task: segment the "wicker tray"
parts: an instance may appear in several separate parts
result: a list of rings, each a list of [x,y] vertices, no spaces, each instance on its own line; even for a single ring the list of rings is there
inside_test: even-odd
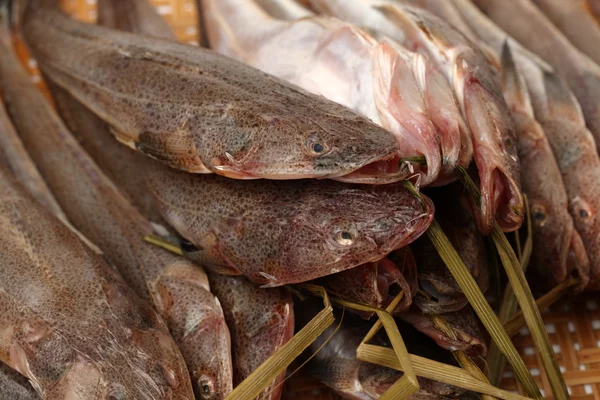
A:
[[[600,399],[600,296],[592,293],[575,298],[565,299],[543,314],[547,329],[567,385],[573,400],[587,400]],[[193,44],[198,44],[196,0],[151,0],[161,14],[172,27],[180,40]],[[302,400],[306,399],[325,400],[336,400],[341,399],[323,385],[300,371],[286,381],[283,398],[287,400]],[[528,329],[524,329],[513,339],[516,346],[547,399],[552,399],[549,383],[544,375],[541,360],[536,354]],[[94,22],[96,18],[96,0],[62,0],[64,9],[79,19],[89,22]],[[506,370],[501,386],[506,390],[518,391],[512,372]],[[34,75],[34,80],[40,82],[35,62],[31,61],[27,65]],[[27,52],[22,44],[17,43],[18,51],[23,58],[27,60]]]

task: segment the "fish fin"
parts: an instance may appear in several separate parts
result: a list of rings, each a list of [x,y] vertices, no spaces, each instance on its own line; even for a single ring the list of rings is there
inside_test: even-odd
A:
[[[559,115],[581,125],[585,125],[585,121],[581,107],[568,85],[556,74],[550,71],[544,71],[543,74],[544,89],[546,97],[549,114],[555,116]]]
[[[528,88],[523,77],[518,70],[515,63],[509,42],[505,40],[502,47],[501,57],[502,85],[505,99],[512,110],[529,116],[533,118],[534,113]]]

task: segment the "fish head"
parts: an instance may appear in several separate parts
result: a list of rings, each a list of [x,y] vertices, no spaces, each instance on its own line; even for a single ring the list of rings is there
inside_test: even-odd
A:
[[[342,271],[369,262],[378,260],[392,251],[405,246],[426,231],[433,219],[433,203],[424,196],[422,203],[401,185],[386,185],[366,187],[328,184],[309,188],[313,192],[306,195],[306,206],[297,214],[290,217],[286,230],[290,233],[281,236],[279,264],[286,266],[286,271],[290,276],[297,275],[299,281],[316,278]]]
[[[356,183],[389,183],[399,181],[407,177],[409,173],[400,161],[400,150],[393,135],[384,129],[338,105],[328,103],[331,113],[326,113],[315,108],[306,109],[304,116],[300,106],[292,110],[285,106],[265,106],[259,112],[249,104],[232,105],[226,109],[222,125],[211,128],[218,139],[213,146],[196,145],[203,161],[218,173],[229,177],[247,179],[257,178],[278,179],[327,178]]]

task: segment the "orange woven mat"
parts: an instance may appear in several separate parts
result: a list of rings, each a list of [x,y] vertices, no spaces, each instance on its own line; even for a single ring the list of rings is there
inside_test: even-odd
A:
[[[600,297],[596,294],[590,294],[573,299],[565,300],[543,314],[547,329],[571,395],[573,400],[587,400],[600,399]],[[150,0],[174,30],[181,41],[198,44],[197,11],[195,0]],[[341,399],[320,383],[301,371],[286,381],[283,399],[288,400],[336,400]],[[527,330],[523,329],[515,338],[514,342],[534,377],[543,391],[545,398],[552,399],[549,383],[544,375],[541,360],[536,354],[531,338]],[[88,22],[94,22],[96,18],[96,0],[62,0],[63,6],[65,10],[78,18]],[[501,386],[508,390],[517,391],[516,383],[511,371],[506,370]],[[34,80],[40,81],[35,63],[31,60],[27,65],[34,74]],[[26,51],[21,43],[17,43],[19,53],[26,60]]]

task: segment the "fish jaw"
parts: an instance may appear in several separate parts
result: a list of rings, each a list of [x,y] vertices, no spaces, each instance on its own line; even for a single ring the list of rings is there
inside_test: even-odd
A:
[[[172,334],[184,357],[191,376],[193,389],[197,397],[201,399],[224,399],[232,390],[233,375],[232,368],[230,335],[221,306],[217,298],[208,291],[204,283],[200,284],[192,277],[188,274],[187,278],[192,278],[187,280],[177,276],[166,276],[160,277],[153,290],[156,301],[161,307],[161,313],[165,318]]]
[[[465,114],[473,135],[475,159],[480,181],[481,199],[480,212],[477,219],[480,231],[485,234],[490,233],[496,221],[503,231],[513,231],[519,228],[523,221],[524,204],[520,186],[520,177],[518,173],[518,159],[516,154],[508,153],[507,149],[513,149],[516,153],[516,138],[511,119],[505,120],[500,117],[502,112],[496,108],[496,104],[489,99],[490,93],[478,83],[470,83],[465,89]]]

